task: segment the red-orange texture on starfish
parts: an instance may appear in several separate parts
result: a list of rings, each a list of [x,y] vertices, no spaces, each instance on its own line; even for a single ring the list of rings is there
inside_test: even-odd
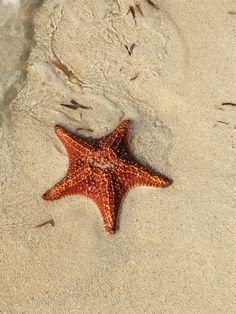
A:
[[[133,187],[143,185],[163,188],[167,187],[171,184],[171,180],[166,177],[146,168],[137,161],[131,153],[129,147],[129,133],[131,122],[130,120],[125,120],[113,131],[105,137],[97,139],[86,139],[76,136],[57,125],[55,127],[56,134],[64,145],[69,157],[68,171],[64,178],[42,196],[44,200],[56,200],[68,195],[81,194],[93,200],[99,208],[103,219],[105,230],[111,234],[115,232],[116,224],[117,212],[121,204],[121,201],[125,193]]]

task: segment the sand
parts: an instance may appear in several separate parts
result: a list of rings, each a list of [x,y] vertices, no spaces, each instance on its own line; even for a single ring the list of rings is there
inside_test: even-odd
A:
[[[39,2],[26,29],[34,41],[27,59],[26,74],[19,90],[6,109],[1,127],[0,166],[0,238],[0,313],[8,313],[186,313],[235,313],[236,305],[236,236],[235,187],[236,169],[235,165],[236,107],[221,105],[225,102],[236,102],[235,58],[236,40],[235,32],[236,17],[227,13],[236,10],[235,4],[229,0],[195,1],[158,1],[159,10],[144,0],[140,0],[143,16],[135,9],[135,20],[128,9],[139,2],[115,0],[83,1],[46,0]],[[126,196],[120,211],[119,230],[112,236],[105,233],[97,207],[92,201],[80,196],[70,197],[51,203],[42,200],[40,196],[66,173],[67,157],[63,148],[54,135],[53,126],[59,123],[74,132],[77,128],[93,129],[92,133],[85,130],[77,133],[89,136],[98,137],[106,134],[128,117],[135,122],[130,144],[138,159],[172,178],[175,182],[167,189],[144,187],[134,188]],[[71,97],[92,110],[72,110],[60,106],[60,103],[70,103]],[[47,225],[39,229],[33,226],[53,218],[55,226]],[[125,45],[129,48],[134,42],[135,46],[130,57]]]

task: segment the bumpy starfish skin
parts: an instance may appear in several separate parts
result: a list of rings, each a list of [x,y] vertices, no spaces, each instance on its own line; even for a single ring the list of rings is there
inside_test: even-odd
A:
[[[57,125],[55,127],[56,134],[64,145],[69,157],[68,171],[64,178],[42,196],[44,200],[56,200],[68,195],[78,194],[83,195],[93,200],[99,208],[103,219],[105,230],[109,233],[114,233],[116,225],[117,210],[119,209],[124,194],[133,187],[141,185],[152,186],[162,188],[168,187],[171,183],[171,180],[161,175],[149,170],[135,160],[129,149],[128,139],[131,121],[126,119],[112,132],[103,138],[90,140],[85,140],[76,136]]]

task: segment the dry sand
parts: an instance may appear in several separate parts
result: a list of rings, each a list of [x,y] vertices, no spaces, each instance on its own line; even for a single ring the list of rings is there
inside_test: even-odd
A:
[[[32,23],[35,44],[30,53],[24,85],[9,106],[1,129],[0,166],[1,179],[0,212],[0,313],[222,313],[236,313],[236,225],[235,187],[236,169],[235,164],[236,106],[221,106],[222,102],[236,102],[235,56],[236,44],[236,17],[226,12],[236,10],[235,2],[229,0],[195,1],[158,1],[159,11],[145,0],[140,1],[144,16],[136,11],[136,23],[128,8],[138,2],[116,0],[84,1],[44,0],[36,10]],[[97,207],[90,200],[77,196],[50,203],[44,202],[40,196],[64,175],[67,167],[67,157],[53,130],[53,125],[59,123],[73,131],[79,127],[93,129],[94,138],[106,134],[125,118],[134,119],[131,147],[139,159],[174,179],[174,184],[167,189],[140,187],[129,192],[124,201],[120,214],[119,230],[112,236],[105,234]],[[92,110],[72,110],[59,106],[63,102],[69,102],[72,97],[84,105],[92,106]],[[53,218],[56,227],[49,225],[35,230],[34,225]],[[65,64],[70,71],[69,77],[55,66],[55,62]],[[129,46],[136,44],[130,57],[124,45]],[[83,135],[91,135],[84,130]]]

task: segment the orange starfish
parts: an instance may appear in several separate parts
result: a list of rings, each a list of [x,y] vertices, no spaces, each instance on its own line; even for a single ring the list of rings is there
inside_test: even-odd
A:
[[[59,199],[67,195],[80,194],[90,198],[96,203],[100,210],[103,219],[105,230],[111,234],[115,232],[117,211],[121,203],[122,198],[127,191],[135,186],[144,185],[163,188],[171,185],[171,180],[146,168],[135,160],[134,156],[130,153],[128,139],[131,121],[125,119],[113,132],[102,138],[85,140],[74,135],[57,125],[55,127],[56,134],[65,147],[69,157],[69,162],[68,171],[64,178],[42,196],[44,200],[49,200],[51,201]]]

